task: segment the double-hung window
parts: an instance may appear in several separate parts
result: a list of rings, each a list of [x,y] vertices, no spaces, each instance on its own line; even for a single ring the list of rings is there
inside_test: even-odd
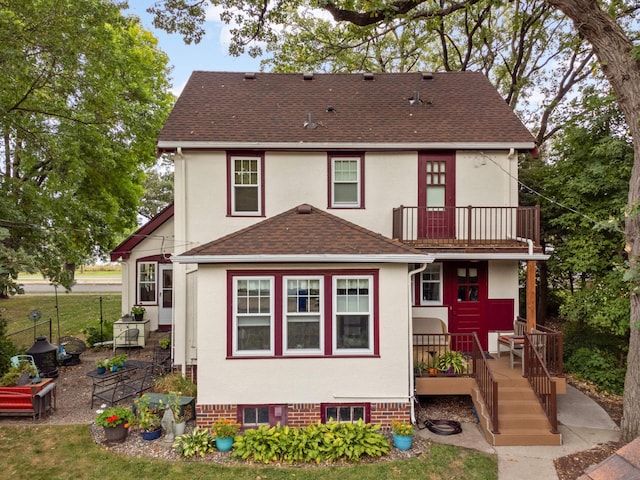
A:
[[[254,278],[234,278],[234,285],[235,292],[233,309],[234,313],[234,353],[240,355],[244,354],[257,355],[272,355],[274,351],[273,288],[273,279],[269,277],[256,277]]]
[[[230,186],[230,215],[263,215],[263,158],[260,156],[242,155],[230,155],[229,160]]]
[[[363,158],[360,156],[332,156],[330,159],[330,169],[331,173],[330,184],[330,208],[363,208],[363,202],[362,196]]]
[[[442,305],[442,263],[433,263],[428,265],[424,272],[422,272],[420,290],[420,305]]]
[[[372,353],[373,349],[373,290],[372,286],[373,278],[369,276],[334,277],[334,352],[346,354],[352,353],[356,354]]]
[[[157,303],[157,262],[138,262],[137,281],[137,302],[141,304],[153,304]]]
[[[323,343],[322,327],[323,317],[323,306],[322,277],[284,277],[284,284],[286,285],[284,306],[285,318],[285,324],[283,330],[285,353],[290,354],[320,354]]]

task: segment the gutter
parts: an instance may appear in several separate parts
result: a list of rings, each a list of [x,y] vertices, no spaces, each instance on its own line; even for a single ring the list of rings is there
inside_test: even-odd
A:
[[[415,409],[415,404],[413,400],[415,392],[415,381],[413,369],[413,338],[412,315],[411,288],[412,277],[426,270],[428,263],[423,263],[420,267],[409,272],[408,279],[409,300],[408,303],[408,341],[409,379],[409,398],[411,399],[410,406],[410,419],[412,424],[416,424]]]

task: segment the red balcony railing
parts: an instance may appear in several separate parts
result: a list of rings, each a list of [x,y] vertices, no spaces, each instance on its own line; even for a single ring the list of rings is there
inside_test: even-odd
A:
[[[453,247],[482,246],[513,247],[526,246],[530,239],[536,248],[540,243],[540,213],[539,206],[527,207],[449,207],[435,208],[402,206],[393,209],[393,237],[405,243],[423,246],[449,246]]]

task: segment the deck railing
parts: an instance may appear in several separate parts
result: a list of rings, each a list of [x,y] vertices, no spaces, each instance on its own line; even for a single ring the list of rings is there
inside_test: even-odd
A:
[[[443,333],[437,334],[413,334],[414,362],[414,367],[426,368],[430,366],[435,366],[434,362],[446,352],[451,351],[457,351],[462,352],[466,360],[461,372],[455,374],[455,376],[473,376],[473,357],[474,345],[473,334]],[[447,372],[440,372],[439,375],[444,376]]]
[[[494,206],[476,207],[472,206],[432,208],[411,206],[401,206],[393,210],[393,237],[405,243],[414,243],[428,240],[428,245],[467,246],[512,246],[519,243],[526,245],[526,240],[532,240],[537,247],[540,242],[540,210],[538,206],[528,207],[512,207]]]
[[[487,359],[481,346],[477,336],[474,332],[473,337],[473,370],[475,379],[481,396],[489,414],[492,423],[491,428],[492,433],[499,434],[498,407],[499,402],[498,391],[498,383],[494,378],[490,370]]]
[[[532,333],[534,333],[542,335],[538,341],[544,343],[544,348],[538,349],[545,366],[552,376],[559,377],[564,376],[563,367],[563,333],[538,324]],[[526,318],[518,317],[518,321],[526,322]]]
[[[525,375],[533,389],[551,425],[551,433],[558,434],[556,385],[544,363],[542,351],[545,350],[544,337],[550,334],[542,333],[533,333],[529,334],[525,334],[523,358]]]

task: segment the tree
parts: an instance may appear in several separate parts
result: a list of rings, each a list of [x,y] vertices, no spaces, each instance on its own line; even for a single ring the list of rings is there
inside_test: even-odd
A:
[[[160,211],[173,202],[173,178],[174,178],[172,166],[168,162],[166,158],[162,157],[159,163],[147,171],[147,176],[144,183],[144,195],[140,203],[139,214],[147,220],[154,218]]]
[[[628,441],[640,435],[640,291],[640,208],[640,51],[633,43],[629,29],[634,28],[634,22],[626,21],[640,6],[619,1],[604,5],[607,10],[603,10],[597,0],[546,0],[547,4],[570,18],[579,34],[591,44],[599,64],[615,95],[618,105],[626,120],[633,143],[634,161],[629,186],[625,229],[626,251],[629,258],[629,272],[626,276],[630,283],[630,341],[624,392],[624,410],[622,424],[622,438]],[[413,18],[438,19],[480,3],[484,0],[463,0],[458,2],[423,0],[408,1],[404,0],[390,1],[375,0],[364,2],[343,1],[336,3],[329,1],[318,2],[318,6],[332,15],[335,20],[363,27],[382,23],[395,18]],[[203,12],[208,3],[224,7],[223,20],[237,22],[232,32],[235,40],[233,48],[237,49],[255,40],[268,41],[273,34],[272,26],[286,23],[287,9],[307,4],[304,0],[280,2],[267,2],[263,0],[228,0],[194,1],[189,5],[198,15]],[[187,0],[164,0],[153,10],[160,26],[187,34],[191,40],[198,39],[203,32],[194,27],[194,16],[172,17],[176,10],[184,11]],[[173,25],[166,23],[167,18],[178,19]]]
[[[9,233],[0,240],[7,255],[0,255],[3,295],[14,293],[17,271],[37,269],[53,282],[69,287],[72,283],[72,266],[105,254],[135,225],[145,168],[155,163],[155,137],[170,109],[173,98],[169,91],[167,56],[157,48],[155,39],[141,27],[138,19],[123,17],[118,4],[107,0],[0,0],[0,109],[0,155],[0,191],[3,201],[0,211],[0,225]]]

